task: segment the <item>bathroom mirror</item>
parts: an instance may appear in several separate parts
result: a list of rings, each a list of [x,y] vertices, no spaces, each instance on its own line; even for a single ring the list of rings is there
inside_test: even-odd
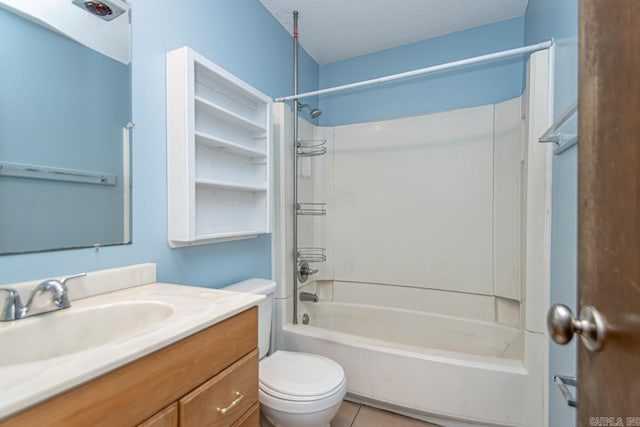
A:
[[[72,0],[0,0],[0,137],[0,255],[123,244],[131,243],[130,202],[131,67],[130,58],[130,5],[122,0],[94,1]]]

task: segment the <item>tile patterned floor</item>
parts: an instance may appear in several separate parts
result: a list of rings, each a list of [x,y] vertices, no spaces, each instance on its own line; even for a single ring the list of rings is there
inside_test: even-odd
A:
[[[338,413],[331,423],[331,427],[439,427],[435,425],[370,407],[346,401],[345,400],[342,404]]]

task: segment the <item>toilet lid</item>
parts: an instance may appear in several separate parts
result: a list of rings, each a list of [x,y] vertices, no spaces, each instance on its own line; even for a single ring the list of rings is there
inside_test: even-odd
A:
[[[343,384],[345,376],[342,367],[334,361],[323,356],[304,353],[278,351],[260,362],[259,376],[261,385],[280,394],[294,397],[297,396],[304,397],[325,395],[331,393]]]

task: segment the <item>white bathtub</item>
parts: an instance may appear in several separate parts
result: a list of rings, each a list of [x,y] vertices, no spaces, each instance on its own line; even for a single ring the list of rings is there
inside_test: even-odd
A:
[[[305,313],[310,317],[309,325],[284,325],[282,332],[282,343],[287,349],[325,355],[339,362],[345,369],[350,398],[393,410],[446,426],[491,425],[514,426],[543,426],[543,406],[541,390],[543,386],[543,361],[528,360],[527,354],[538,345],[544,345],[543,336],[496,324],[408,310],[339,302],[299,303],[300,320]]]

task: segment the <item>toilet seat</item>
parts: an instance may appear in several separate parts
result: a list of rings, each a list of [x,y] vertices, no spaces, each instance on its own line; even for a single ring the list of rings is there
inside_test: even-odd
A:
[[[311,413],[325,410],[341,401],[346,393],[346,382],[344,371],[340,365],[334,361],[319,355],[281,351],[277,352],[261,361],[259,371],[259,399],[261,403],[275,409],[289,413]]]
[[[320,399],[335,393],[345,381],[344,371],[340,365],[334,361],[323,356],[313,354],[282,351],[277,351],[272,355],[260,361],[259,377],[260,387],[274,397],[282,396],[282,398],[289,400],[304,401]]]
[[[272,396],[267,393],[261,388],[259,388],[259,403],[275,410],[290,414],[309,414],[324,411],[334,406],[337,408],[346,394],[346,383],[343,383],[342,388],[337,389],[335,393],[331,395],[315,400],[305,401],[287,400]]]
[[[335,388],[328,392],[316,395],[302,396],[291,395],[274,390],[265,385],[261,383],[259,385],[259,389],[263,392],[274,398],[290,401],[297,402],[307,402],[321,400],[332,396],[339,392],[343,388],[346,386],[346,380],[342,379],[344,380],[339,384]]]

